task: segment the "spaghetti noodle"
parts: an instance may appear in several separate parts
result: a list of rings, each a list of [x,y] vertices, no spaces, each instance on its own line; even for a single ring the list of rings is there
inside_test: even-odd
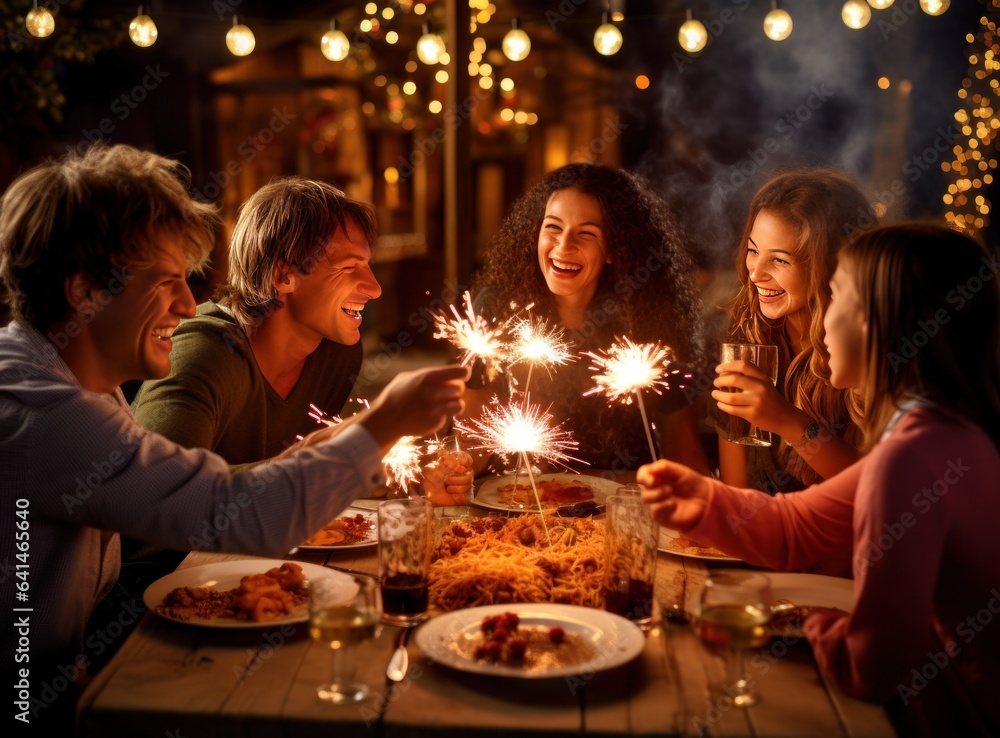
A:
[[[487,604],[555,602],[601,608],[603,604],[602,588],[604,541],[603,521],[546,516],[551,545],[547,542],[541,520],[535,514],[506,519],[497,517],[467,519],[450,523],[441,535],[430,571],[430,599],[433,606],[445,611]]]

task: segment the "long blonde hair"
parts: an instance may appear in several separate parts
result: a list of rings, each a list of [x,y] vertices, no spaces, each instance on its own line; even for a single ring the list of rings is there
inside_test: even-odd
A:
[[[865,450],[877,443],[898,407],[909,396],[920,396],[971,420],[982,428],[1000,446],[1000,288],[988,252],[972,238],[942,225],[927,223],[906,223],[882,227],[863,234],[842,249],[840,258],[852,265],[868,329],[864,374],[864,400],[867,411]]]
[[[874,222],[875,218],[867,199],[852,180],[842,172],[830,169],[797,169],[780,174],[764,185],[753,197],[738,253],[736,266],[742,287],[731,305],[731,341],[774,344],[779,348],[779,384],[786,399],[809,415],[828,430],[854,445],[860,444],[860,403],[851,391],[837,390],[830,383],[829,357],[824,344],[823,318],[830,301],[829,281],[835,268],[837,251],[846,241],[850,233]],[[782,221],[797,234],[799,246],[795,261],[803,271],[810,319],[807,342],[802,350],[794,355],[782,323],[769,322],[761,312],[757,290],[750,280],[746,260],[750,234],[758,214],[765,210]],[[823,479],[786,445],[784,438],[777,450],[776,462],[807,486]]]

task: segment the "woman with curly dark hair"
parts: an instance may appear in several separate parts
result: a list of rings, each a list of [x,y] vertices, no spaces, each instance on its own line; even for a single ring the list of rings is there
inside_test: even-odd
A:
[[[491,243],[485,267],[478,276],[473,293],[478,314],[503,321],[531,305],[531,314],[564,328],[576,354],[607,349],[619,338],[626,337],[637,343],[659,342],[673,348],[673,365],[684,373],[702,370],[705,357],[698,297],[693,282],[694,269],[668,208],[641,177],[603,164],[573,163],[547,174],[516,202]],[[634,470],[651,456],[640,416],[635,406],[611,405],[600,395],[583,396],[594,384],[587,356],[574,362],[532,374],[530,390],[531,401],[549,407],[556,422],[563,421],[580,445],[576,456],[594,468],[622,472]],[[646,402],[655,420],[664,457],[688,460],[700,470],[708,467],[698,438],[692,405],[694,393],[673,376],[671,388],[658,395],[646,392]]]
[[[777,386],[754,366],[739,361],[721,365],[712,396],[721,408],[781,437],[772,447],[746,447],[720,440],[721,479],[728,484],[759,489],[772,493],[798,490],[838,473],[860,458],[859,404],[850,390],[833,388],[830,381],[829,354],[824,344],[823,318],[830,301],[829,282],[835,268],[838,249],[847,242],[849,233],[876,220],[867,199],[848,175],[832,169],[795,169],[772,178],[753,196],[737,259],[737,271],[742,286],[732,305],[730,342],[778,345],[779,367]]]

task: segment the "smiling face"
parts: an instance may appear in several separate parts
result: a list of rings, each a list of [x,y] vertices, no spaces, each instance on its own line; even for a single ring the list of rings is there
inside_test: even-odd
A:
[[[865,362],[865,348],[867,341],[867,325],[863,306],[858,292],[854,266],[849,260],[841,259],[831,281],[831,302],[824,316],[825,342],[830,356],[831,385],[839,389],[862,387]]]
[[[346,345],[352,345],[360,341],[361,312],[368,300],[380,297],[381,289],[370,267],[371,251],[363,230],[349,219],[346,233],[341,229],[337,230],[327,247],[325,257],[319,259],[310,273],[296,275],[294,288],[283,296],[288,318],[308,338],[317,340],[324,338]]]
[[[88,301],[80,311],[85,321],[89,310],[93,312],[88,331],[94,343],[100,367],[93,375],[101,378],[111,388],[86,387],[102,391],[109,391],[126,380],[160,378],[170,373],[171,336],[181,320],[195,315],[196,303],[186,281],[186,263],[179,236],[165,235],[158,240],[141,266],[125,267],[119,270],[122,278],[114,277],[106,284],[95,284],[91,294],[92,302]]]
[[[808,310],[807,295],[807,275],[804,267],[797,258],[800,248],[798,235],[790,225],[769,211],[761,210],[755,218],[747,245],[746,262],[750,280],[756,289],[762,314],[769,319],[787,318]]]
[[[605,241],[603,213],[597,198],[570,187],[556,192],[549,197],[537,244],[539,264],[549,291],[554,295],[562,317],[567,308],[579,312],[581,317],[595,294],[601,273],[608,260],[608,248]]]

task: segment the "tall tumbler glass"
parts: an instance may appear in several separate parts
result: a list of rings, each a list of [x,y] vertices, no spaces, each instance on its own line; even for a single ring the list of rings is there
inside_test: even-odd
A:
[[[772,446],[772,436],[771,432],[758,427],[745,419],[725,412],[719,409],[716,402],[709,401],[709,421],[715,428],[720,437],[732,443],[754,446]],[[778,372],[778,348],[773,345],[724,343],[721,352],[721,364],[741,360],[755,366],[771,379],[772,383],[776,384]],[[738,388],[725,391],[739,392]]]

